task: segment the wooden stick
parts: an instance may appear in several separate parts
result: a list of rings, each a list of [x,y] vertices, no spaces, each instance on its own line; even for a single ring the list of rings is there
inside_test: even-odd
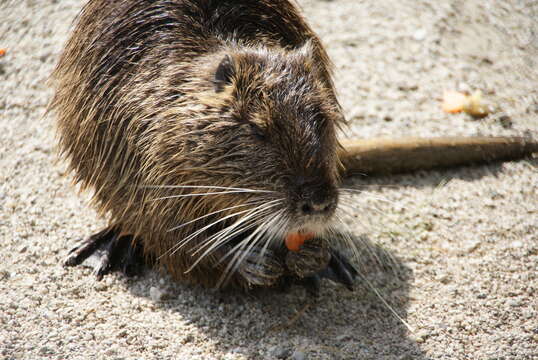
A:
[[[366,140],[341,140],[344,149],[339,155],[344,166],[346,175],[360,174],[374,175],[402,173],[420,170],[486,163],[497,161],[516,160],[538,153],[538,141],[521,137],[451,137],[421,138],[412,137],[399,139],[377,138]]]

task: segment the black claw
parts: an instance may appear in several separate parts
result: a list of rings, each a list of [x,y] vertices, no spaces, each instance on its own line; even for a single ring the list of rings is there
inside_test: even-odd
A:
[[[97,256],[99,256],[99,260],[98,265],[94,268],[94,273],[97,279],[97,280],[101,280],[103,276],[111,272],[112,268],[112,261],[116,258],[119,246],[118,245],[118,236],[114,234],[108,242],[104,244],[103,248],[97,251]]]
[[[83,262],[94,253],[99,248],[107,242],[111,240],[109,239],[114,236],[114,232],[112,228],[107,228],[97,233],[92,235],[70,250],[67,257],[63,262],[64,266],[74,266],[79,265]]]
[[[320,277],[324,277],[329,279],[335,282],[340,283],[347,287],[351,291],[353,291],[353,283],[358,274],[356,270],[346,258],[337,251],[331,248],[331,258],[327,267],[327,268],[322,271],[318,274]]]
[[[144,259],[143,255],[142,250],[137,244],[132,244],[132,237],[129,237],[130,246],[128,246],[123,265],[121,270],[126,276],[131,277],[138,275],[142,272],[142,264],[144,264]]]
[[[81,264],[87,259],[91,257],[96,258],[97,262],[93,269],[97,280],[101,280],[103,276],[110,273],[115,270],[120,270],[127,276],[132,276],[138,274],[143,266],[144,262],[142,251],[139,244],[133,242],[133,237],[129,235],[118,235],[119,232],[113,228],[108,228],[91,236],[69,252],[68,256],[64,262],[64,266],[73,266]]]

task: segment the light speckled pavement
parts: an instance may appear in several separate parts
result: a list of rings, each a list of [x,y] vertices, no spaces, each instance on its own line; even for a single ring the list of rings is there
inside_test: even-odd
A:
[[[395,318],[368,286],[359,284],[354,293],[326,282],[318,304],[287,329],[280,327],[304,307],[304,294],[299,288],[288,294],[234,295],[180,285],[153,271],[134,281],[114,274],[97,283],[86,268],[61,268],[60,262],[75,241],[98,230],[104,223],[87,204],[88,196],[77,196],[62,163],[55,163],[53,118],[43,116],[51,91],[45,84],[82,2],[77,0],[0,0],[0,48],[8,48],[0,63],[0,357],[8,359],[256,359],[292,358],[325,359],[538,359],[538,161],[532,160],[376,179],[354,178],[350,186],[385,184],[368,188],[370,194],[357,195],[353,232],[366,235],[365,241],[383,247],[395,261],[392,268],[366,264],[360,270],[414,331]],[[414,1],[305,0],[300,2],[310,23],[319,32],[336,66],[336,82],[343,108],[353,128],[345,136],[524,135],[538,136],[538,24],[537,1]],[[442,114],[438,99],[445,89],[478,88],[504,111],[477,122],[463,115]],[[511,117],[512,127],[500,120],[503,115]]]

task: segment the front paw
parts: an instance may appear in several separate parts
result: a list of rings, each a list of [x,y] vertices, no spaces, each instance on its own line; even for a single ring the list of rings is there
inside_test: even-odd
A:
[[[288,271],[299,278],[302,279],[312,276],[327,268],[331,257],[330,251],[325,242],[320,239],[315,238],[305,242],[298,252],[290,251],[286,254],[285,261]]]
[[[262,250],[258,248],[254,248],[249,250],[244,259],[238,267],[238,272],[250,286],[254,286],[269,287],[275,285],[280,279],[284,273],[284,265],[279,257],[272,251],[266,248],[262,255]]]
[[[346,286],[349,290],[353,290],[353,284],[358,275],[357,271],[349,260],[345,256],[335,249],[328,246],[328,242],[321,239],[313,239],[304,243],[298,252],[291,251],[286,254],[285,261],[288,273],[300,280],[301,284],[309,289],[313,293],[317,293],[319,286],[319,279],[326,278]]]

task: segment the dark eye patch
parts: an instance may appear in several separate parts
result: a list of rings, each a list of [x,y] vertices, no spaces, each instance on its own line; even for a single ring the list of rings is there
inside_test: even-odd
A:
[[[266,140],[267,136],[266,132],[262,127],[257,124],[253,122],[249,122],[249,126],[250,126],[252,130],[254,135],[262,140]]]
[[[310,108],[308,112],[304,118],[306,127],[313,131],[318,132],[323,131],[327,125],[328,120],[326,115],[322,111],[319,107],[315,106],[315,107]]]
[[[235,72],[234,63],[230,55],[226,55],[221,61],[219,65],[216,70],[213,80],[216,92],[221,92],[224,90],[224,86],[231,83],[233,77]]]

